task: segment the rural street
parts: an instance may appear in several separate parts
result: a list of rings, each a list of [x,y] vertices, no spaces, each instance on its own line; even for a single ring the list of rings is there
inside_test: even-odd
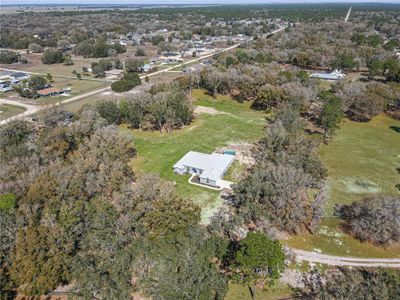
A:
[[[45,73],[32,72],[28,71],[15,69],[11,69],[0,67],[0,70],[5,71],[18,72],[22,72],[33,75],[47,76],[47,74]],[[113,82],[117,80],[113,80],[104,78],[90,78],[82,76],[81,80],[97,81],[102,82]],[[77,78],[76,76],[60,75],[53,75],[53,78],[57,78],[74,79],[76,80]]]
[[[213,56],[214,55],[228,51],[229,51],[238,47],[246,42],[252,41],[254,39],[252,38],[244,42],[240,43],[239,43],[229,47],[221,49],[215,52],[196,58],[193,59],[171,67],[146,75],[141,76],[140,78],[143,79],[143,78],[153,76],[161,73],[170,71],[176,68],[177,68],[208,58]],[[286,29],[286,27],[284,28],[280,28],[276,30],[269,33],[268,35],[277,33],[281,31]]]
[[[22,113],[4,120],[0,121],[0,126],[8,122],[18,118],[30,116],[41,110],[45,109],[48,106],[39,106],[27,104],[22,101],[4,99],[0,99],[0,104],[8,104],[20,106],[24,107],[28,110]],[[58,106],[58,105],[75,101],[104,92],[110,90],[110,87],[100,89],[96,90],[64,100],[54,104],[54,105]]]
[[[3,104],[15,105],[23,107],[27,110],[26,111],[16,116],[11,117],[5,120],[0,121],[0,125],[4,124],[7,122],[17,118],[21,118],[22,117],[31,115],[35,113],[40,110],[41,107],[39,106],[32,105],[17,101],[4,99],[0,99],[0,105]]]
[[[310,263],[318,263],[336,266],[352,266],[375,267],[400,268],[400,258],[363,258],[349,257],[337,256],[322,254],[314,252],[301,250],[297,249],[289,248],[289,252],[290,251],[295,254],[297,261],[306,261]]]
[[[222,53],[237,48],[245,42],[243,42],[234,45],[200,57],[182,63],[168,68],[145,75],[140,76],[140,79],[144,79],[146,77],[150,77],[162,73],[167,72],[185,65],[189,64],[211,57],[216,54]],[[17,105],[26,107],[27,111],[18,115],[9,118],[0,122],[0,126],[12,120],[22,117],[30,116],[40,110],[46,108],[46,106],[39,106],[29,105],[29,110],[23,102],[7,100],[5,101],[12,101],[9,104]],[[110,90],[110,87],[108,87],[99,89],[80,95],[59,102],[54,105],[59,105],[65,103],[67,103],[79,100]],[[269,33],[270,34],[274,34],[286,29],[287,28],[280,28]],[[86,78],[83,77],[82,80],[97,80],[105,81],[104,79]],[[0,68],[0,70],[13,71],[22,71],[13,69]],[[55,76],[53,77],[68,78],[77,78],[70,76]],[[43,75],[47,74],[29,72],[23,71],[30,74]],[[253,40],[251,39],[245,41],[246,42]]]

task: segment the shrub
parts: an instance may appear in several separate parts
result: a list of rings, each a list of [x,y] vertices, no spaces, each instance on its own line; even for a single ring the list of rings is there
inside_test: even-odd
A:
[[[138,48],[135,53],[135,56],[146,56],[146,54],[143,48]]]
[[[98,103],[97,102],[96,108],[101,117],[105,119],[106,120],[108,124],[118,124],[120,120],[121,115],[119,109],[117,105],[114,101],[103,101]]]
[[[21,58],[21,55],[15,52],[11,51],[0,51],[0,63],[5,64],[10,64],[18,62]]]
[[[353,102],[348,111],[349,116],[352,120],[364,122],[368,121],[380,113],[382,113],[385,107],[385,99],[382,97],[370,91],[368,91],[362,94],[355,98]]]
[[[42,59],[41,59],[43,64],[49,64],[62,63],[64,59],[62,52],[61,52],[56,49],[52,49],[50,48],[51,49],[46,49],[43,54]]]
[[[36,43],[33,43],[29,44],[28,48],[30,52],[35,53],[39,53],[43,52],[43,47],[40,45]]]
[[[344,229],[361,241],[370,241],[377,244],[388,244],[400,241],[400,196],[376,196],[365,198],[361,201],[354,202],[349,205],[336,206],[336,212],[344,221]]]
[[[141,81],[137,73],[127,73],[121,80],[114,82],[111,86],[112,90],[116,92],[124,92],[128,91],[137,86],[141,84]]]
[[[312,271],[303,275],[303,286],[295,292],[300,299],[324,299],[328,300],[341,299],[373,299],[388,300],[397,299],[400,292],[400,272],[397,270],[382,269],[350,268],[339,268],[339,269],[326,272],[322,274],[318,271]]]

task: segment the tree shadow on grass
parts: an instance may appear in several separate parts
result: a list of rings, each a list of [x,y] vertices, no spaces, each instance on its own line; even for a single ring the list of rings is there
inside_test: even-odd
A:
[[[400,133],[400,126],[390,126],[390,130],[391,129],[396,132],[399,133]]]

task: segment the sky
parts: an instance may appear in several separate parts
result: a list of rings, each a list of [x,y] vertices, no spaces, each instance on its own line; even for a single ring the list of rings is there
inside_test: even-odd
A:
[[[346,3],[374,2],[375,3],[399,3],[400,5],[400,0],[331,0],[324,0],[326,1],[318,0],[248,0],[244,1],[242,0],[72,0],[68,1],[54,0],[0,0],[0,5],[9,5],[16,4],[14,5],[29,4],[100,4],[168,4],[240,4],[263,3],[333,3],[337,2]]]

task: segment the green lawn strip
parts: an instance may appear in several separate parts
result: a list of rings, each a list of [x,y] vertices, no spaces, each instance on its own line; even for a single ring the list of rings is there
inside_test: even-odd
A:
[[[173,174],[173,166],[183,155],[192,150],[206,153],[210,153],[214,151],[218,148],[232,143],[241,142],[252,142],[256,141],[263,135],[264,121],[264,113],[244,111],[236,108],[243,105],[225,97],[218,97],[213,103],[209,103],[209,106],[215,108],[220,107],[222,111],[236,111],[236,113],[211,115],[212,114],[199,114],[190,125],[182,129],[167,133],[162,134],[158,132],[153,132],[137,130],[130,130],[125,126],[121,126],[121,131],[125,134],[129,134],[133,135],[136,148],[139,156],[134,160],[133,167],[136,172],[156,173],[165,179],[174,182],[177,190],[183,197],[191,199],[197,203],[199,203],[203,210],[203,218],[207,219],[215,210],[220,204],[220,192],[192,185],[188,183],[189,176],[184,176]],[[198,94],[202,92],[195,91]]]
[[[224,176],[224,178],[222,179],[234,182],[238,182],[245,172],[247,167],[246,164],[244,164],[240,162],[237,160],[235,160]]]
[[[13,105],[7,104],[0,104],[0,120],[4,120],[11,117],[20,114],[27,110],[24,107],[20,106]]]
[[[345,204],[360,200],[364,197],[378,193],[387,194],[400,194],[395,185],[399,181],[400,177],[396,170],[400,165],[400,134],[391,128],[400,127],[400,122],[384,115],[380,115],[366,123],[355,122],[345,119],[330,144],[321,146],[321,156],[328,170],[327,184],[328,188],[328,197],[325,209],[325,217],[317,233],[313,235],[307,234],[292,236],[286,241],[281,241],[290,247],[308,250],[320,249],[323,253],[333,255],[382,258],[387,257],[400,257],[400,245],[384,248],[365,242],[363,243],[343,233],[340,228],[340,220],[333,216],[333,208],[336,203]]]
[[[94,105],[96,102],[104,100],[104,99],[97,94],[92,96],[86,97],[82,99],[66,103],[62,104],[61,107],[63,109],[70,112],[77,113],[81,107],[87,104]]]
[[[81,80],[75,79],[62,78],[54,77],[54,81],[53,86],[57,88],[69,88],[72,90],[69,92],[70,96],[60,96],[41,98],[37,98],[38,104],[44,105],[56,103],[65,100],[69,98],[93,91],[101,88],[109,86],[111,84],[98,81]]]
[[[24,67],[26,66],[21,66],[21,70],[36,73],[41,73],[45,74],[49,73],[53,75],[53,77],[58,75],[61,76],[74,76],[73,72],[74,70],[78,73],[82,73],[82,67],[90,67],[92,61],[97,61],[95,60],[89,59],[86,59],[82,60],[74,60],[74,65],[68,66],[66,66],[62,64],[53,64],[47,65],[39,63],[36,65],[30,66]]]
[[[278,282],[272,286],[266,289],[256,288],[256,300],[277,300],[283,298],[287,298],[293,296],[293,293],[290,287]],[[229,287],[226,297],[225,295],[225,300],[252,300],[251,295],[248,286],[234,283],[229,283]]]
[[[367,258],[400,258],[400,245],[391,246],[386,248],[374,245],[368,242],[361,242],[354,238],[342,232],[339,228],[339,220],[335,219],[327,219],[322,222],[316,234],[301,234],[289,237],[289,239],[281,241],[284,244],[290,247],[300,249],[317,252],[325,254],[341,256]]]
[[[347,204],[361,199],[366,196],[377,193],[392,194],[399,194],[399,190],[394,186],[400,180],[399,175],[395,169],[400,166],[400,134],[390,128],[393,126],[400,127],[400,121],[395,120],[384,115],[380,115],[366,123],[354,122],[349,120],[345,120],[340,129],[329,144],[321,147],[321,156],[328,170],[328,201],[326,207],[326,215],[331,216],[333,211],[333,207],[336,203]]]

